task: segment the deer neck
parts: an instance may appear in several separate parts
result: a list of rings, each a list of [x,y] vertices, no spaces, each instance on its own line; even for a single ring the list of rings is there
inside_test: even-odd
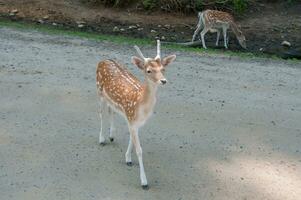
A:
[[[240,29],[238,27],[235,23],[236,22],[231,22],[230,25],[231,28],[234,34],[235,34],[237,39],[238,39]]]
[[[144,93],[142,101],[145,103],[149,103],[154,101],[156,99],[156,95],[158,86],[157,84],[150,80],[146,77],[145,76],[144,89]]]

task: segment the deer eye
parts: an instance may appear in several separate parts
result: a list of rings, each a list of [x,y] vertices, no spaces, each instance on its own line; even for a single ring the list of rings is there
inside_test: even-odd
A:
[[[151,70],[147,70],[147,73],[151,73],[152,71]]]

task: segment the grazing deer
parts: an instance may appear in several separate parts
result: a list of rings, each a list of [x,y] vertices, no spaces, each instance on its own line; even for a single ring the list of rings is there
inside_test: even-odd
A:
[[[205,34],[209,31],[213,33],[216,32],[217,34],[216,46],[218,46],[221,29],[223,31],[224,43],[224,45],[226,49],[228,48],[227,43],[228,45],[227,36],[227,30],[230,28],[236,36],[237,39],[240,45],[245,49],[246,49],[246,40],[244,35],[235,22],[233,16],[228,13],[220,11],[214,10],[206,10],[198,13],[198,16],[199,20],[195,31],[192,39],[192,43],[194,41],[197,35],[202,28],[201,35],[201,37],[203,48],[207,49],[204,38]]]
[[[133,144],[135,148],[139,163],[141,184],[143,189],[147,189],[148,185],[144,169],[142,157],[142,150],[138,134],[138,130],[146,121],[152,113],[156,102],[156,93],[159,84],[165,85],[167,81],[164,76],[165,67],[175,60],[176,55],[171,55],[161,59],[160,52],[160,41],[157,39],[157,54],[155,58],[145,58],[137,45],[133,47],[138,51],[140,58],[133,56],[131,59],[133,64],[137,66],[144,74],[145,78],[145,82],[141,83],[138,79],[129,72],[120,64],[112,60],[105,60],[99,63],[97,68],[96,75],[97,87],[100,100],[100,111],[101,127],[99,139],[100,144],[105,144],[105,139],[102,132],[102,115],[105,108],[108,106],[110,123],[110,140],[113,141],[113,116],[115,111],[124,116],[127,122],[130,134],[129,142],[125,157],[127,165],[131,166],[132,162],[131,155]]]

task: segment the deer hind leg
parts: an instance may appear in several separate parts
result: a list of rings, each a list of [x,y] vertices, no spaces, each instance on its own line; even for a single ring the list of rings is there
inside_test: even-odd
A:
[[[228,44],[227,39],[227,28],[225,27],[223,27],[223,31],[224,43],[225,48],[228,49],[227,42]]]
[[[110,141],[113,142],[114,140],[113,134],[115,129],[114,124],[114,115],[115,113],[113,109],[109,106],[108,105],[108,110],[110,122],[109,137]]]
[[[141,147],[139,138],[138,133],[138,128],[133,126],[130,126],[129,128],[131,136],[132,141],[135,147],[137,156],[138,158],[140,171],[140,175],[141,185],[143,189],[148,189],[148,186],[146,177],[143,163],[142,154],[142,149]]]
[[[220,35],[220,31],[221,30],[217,29],[217,33],[216,46],[218,46],[219,42]]]
[[[105,137],[103,135],[103,118],[104,112],[106,105],[106,103],[103,98],[100,98],[99,103],[99,110],[100,124],[101,128],[100,126],[99,142],[102,145],[106,144],[105,143]]]
[[[132,161],[131,156],[133,145],[131,134],[130,135],[129,142],[127,150],[125,155],[126,163],[129,167],[130,166],[132,165]]]
[[[208,29],[204,28],[201,33],[202,44],[203,48],[207,49],[205,42],[204,35],[205,37],[205,35],[208,31]]]

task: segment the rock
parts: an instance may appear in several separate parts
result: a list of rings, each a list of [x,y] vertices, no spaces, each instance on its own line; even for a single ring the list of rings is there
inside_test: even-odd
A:
[[[44,24],[44,22],[41,18],[40,20],[39,18],[38,23],[43,24]]]
[[[123,32],[126,30],[123,28],[121,28],[120,31]]]
[[[141,31],[143,30],[143,28],[139,28],[136,30]]]
[[[259,51],[263,51],[265,49],[261,48],[260,47]]]
[[[159,25],[158,24],[158,28],[161,28],[163,26]]]
[[[78,28],[83,28],[84,26],[84,24],[78,24]]]
[[[113,29],[113,32],[117,32],[120,31],[118,27],[116,25]]]
[[[57,23],[53,22],[52,24],[53,26],[57,26]]]
[[[87,23],[84,21],[76,21],[77,24],[83,24],[83,25]]]
[[[48,20],[49,18],[49,16],[47,15],[43,17],[44,20]]]
[[[287,41],[284,41],[280,44],[283,46],[285,46],[290,47],[291,45],[291,43]]]
[[[131,25],[131,27],[130,25],[128,29],[136,29],[138,27],[134,25]]]
[[[170,28],[170,25],[169,24],[165,24],[164,27],[166,28]]]
[[[9,12],[15,14],[18,13],[18,10],[16,9],[14,9]]]
[[[163,35],[161,38],[161,40],[165,40],[166,39]]]
[[[152,30],[151,29],[151,33],[156,33],[158,31]]]

